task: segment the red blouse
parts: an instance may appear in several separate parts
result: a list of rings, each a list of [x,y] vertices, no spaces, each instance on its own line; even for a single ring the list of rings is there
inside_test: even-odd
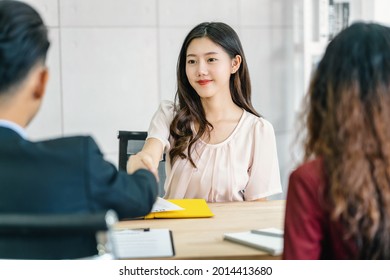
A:
[[[329,213],[324,206],[323,190],[327,187],[323,163],[322,159],[317,159],[303,164],[290,175],[289,182],[286,206],[285,221],[284,248],[283,259],[356,259],[358,255],[357,248],[353,240],[343,240],[342,227],[340,223],[332,222],[331,223]]]

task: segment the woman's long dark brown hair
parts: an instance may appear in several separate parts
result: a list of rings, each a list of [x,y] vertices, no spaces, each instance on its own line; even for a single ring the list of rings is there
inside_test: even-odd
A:
[[[345,230],[346,237],[356,240],[359,251],[359,259],[390,259],[390,29],[374,23],[355,23],[340,33],[329,45],[313,77],[309,90],[306,116],[307,138],[305,145],[305,159],[316,157],[323,158],[329,187],[325,192],[325,198],[329,201],[331,218],[340,222]]]
[[[183,159],[188,158],[192,165],[196,166],[191,156],[191,150],[196,141],[200,139],[204,134],[210,133],[212,126],[206,119],[205,113],[201,103],[201,99],[191,85],[186,75],[186,60],[187,50],[189,45],[193,39],[207,37],[215,43],[223,48],[231,58],[240,55],[242,60],[239,70],[230,76],[230,91],[233,102],[238,106],[255,115],[260,116],[253,107],[251,101],[251,86],[249,74],[245,56],[238,36],[234,30],[225,23],[217,22],[204,22],[193,28],[186,37],[184,41],[178,58],[177,67],[177,89],[175,97],[176,113],[170,127],[170,133],[175,143],[169,153],[172,164],[179,157]],[[196,123],[199,126],[195,136],[191,126]],[[184,151],[187,150],[187,155]]]

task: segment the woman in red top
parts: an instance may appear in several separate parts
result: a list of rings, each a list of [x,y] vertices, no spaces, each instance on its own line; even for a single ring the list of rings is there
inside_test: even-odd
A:
[[[285,226],[284,259],[390,259],[390,28],[375,23],[355,23],[338,34],[330,43],[314,74],[307,97],[308,104],[304,117],[307,135],[304,145],[304,163],[290,175],[286,209]]]

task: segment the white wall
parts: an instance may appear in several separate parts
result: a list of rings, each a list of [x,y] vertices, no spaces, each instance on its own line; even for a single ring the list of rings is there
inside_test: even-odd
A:
[[[378,22],[388,26],[390,26],[390,17],[389,13],[390,9],[390,1],[388,0],[374,0],[373,7],[374,5],[374,12],[373,19]]]
[[[39,114],[28,129],[31,138],[36,139],[77,134],[92,134],[109,160],[116,164],[118,155],[118,145],[116,134],[118,130],[147,130],[149,122],[161,99],[173,99],[175,90],[175,69],[178,53],[185,36],[193,26],[204,21],[223,21],[235,28],[241,38],[248,61],[253,85],[253,101],[256,109],[268,119],[275,127],[283,184],[286,188],[288,175],[293,165],[290,155],[290,141],[293,134],[293,110],[289,107],[294,98],[292,51],[293,21],[293,1],[287,0],[104,0],[27,0],[40,11],[50,29],[51,47],[48,60],[51,76],[45,101]]]

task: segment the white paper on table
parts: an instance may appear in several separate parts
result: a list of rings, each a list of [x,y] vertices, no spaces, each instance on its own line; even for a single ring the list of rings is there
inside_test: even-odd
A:
[[[181,207],[162,198],[158,197],[152,208],[151,213],[159,212],[172,211],[183,210],[185,209]]]

